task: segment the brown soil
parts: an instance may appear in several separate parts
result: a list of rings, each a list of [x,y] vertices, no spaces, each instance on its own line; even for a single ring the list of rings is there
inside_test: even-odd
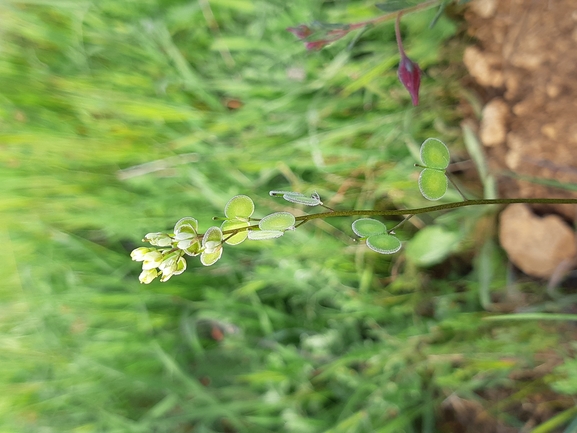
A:
[[[478,130],[479,137],[484,146],[488,162],[498,181],[500,197],[577,197],[577,192],[519,179],[523,177],[539,180],[551,180],[560,184],[577,186],[577,0],[472,0],[465,15],[469,35],[473,38],[472,45],[465,50],[464,62],[472,79],[472,86],[477,92],[484,108]],[[560,361],[554,353],[535,355],[543,357],[541,366],[512,374],[510,387],[485,389],[472,400],[453,395],[449,396],[443,404],[439,431],[457,433],[510,433],[530,430],[574,405],[572,397],[555,394],[547,385],[546,377]],[[577,217],[576,206],[568,205],[538,209],[544,213],[558,213],[571,222]],[[536,230],[530,227],[525,233],[515,233],[514,243],[529,236]],[[515,419],[523,426],[514,428],[505,420]],[[532,392],[522,393],[524,384],[530,384]],[[525,250],[545,251],[536,245]],[[552,275],[549,271],[538,276],[542,278]],[[551,236],[544,236],[546,243],[551,241]],[[562,426],[551,431],[564,431]],[[512,223],[519,223],[517,215]]]
[[[466,13],[468,31],[476,43],[465,51],[464,61],[485,104],[479,134],[487,152],[488,161],[499,181],[499,194],[503,197],[577,197],[577,193],[558,187],[550,187],[516,178],[520,176],[556,181],[577,186],[577,3],[573,0],[474,0]],[[565,205],[542,210],[560,213],[570,220],[576,216],[575,206]]]

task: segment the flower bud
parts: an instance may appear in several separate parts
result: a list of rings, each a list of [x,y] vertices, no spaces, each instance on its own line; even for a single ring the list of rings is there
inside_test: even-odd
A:
[[[185,257],[180,257],[177,262],[177,265],[174,275],[179,275],[183,273],[186,269],[187,265],[186,260],[183,258]]]
[[[142,269],[145,270],[149,270],[157,268],[161,263],[163,260],[163,255],[159,252],[155,250],[154,250],[145,254],[143,258],[143,262]]]
[[[162,272],[162,274],[160,278],[160,282],[165,282],[169,280],[174,274],[175,273],[170,273]]]
[[[302,24],[295,27],[290,27],[286,29],[287,31],[292,33],[299,39],[304,39],[310,36],[315,32],[306,25]]]
[[[322,49],[322,48],[330,43],[330,41],[326,40],[317,40],[315,41],[306,42],[305,44],[305,48],[309,51],[317,51]]]
[[[149,248],[144,247],[140,247],[133,250],[130,255],[133,261],[143,261],[145,256],[148,252],[153,251]]]
[[[172,241],[171,237],[167,234],[165,233],[157,232],[155,233],[150,233],[145,236],[143,240],[144,242],[148,242],[152,244],[153,245],[161,247],[166,247],[171,245]]]
[[[151,269],[147,270],[143,270],[139,276],[139,281],[143,284],[148,284],[154,280],[158,275],[158,273],[156,269]]]
[[[402,10],[397,16],[395,24],[395,31],[397,43],[401,59],[399,64],[398,73],[398,77],[400,81],[408,91],[411,97],[414,106],[418,105],[419,99],[418,95],[421,77],[422,72],[418,64],[412,61],[406,56],[402,41],[400,26],[400,19],[402,14]]]
[[[419,94],[418,96],[422,72],[418,64],[412,61],[401,51],[401,61],[398,70],[398,77],[400,81],[408,91],[411,96],[412,102],[414,106],[417,106],[419,101]]]
[[[208,241],[204,243],[204,251],[207,253],[213,253],[217,251],[220,246],[221,246],[222,242],[216,241]]]
[[[169,274],[167,273],[173,274],[177,269],[177,265],[179,257],[180,259],[180,254],[181,253],[177,252],[166,256],[158,266],[158,267],[163,273],[164,274]]]
[[[353,27],[346,24],[330,24],[318,22],[314,22],[310,27],[306,25],[302,24],[295,27],[289,27],[286,30],[292,33],[305,44],[305,48],[310,51],[317,51],[329,44],[345,36]]]

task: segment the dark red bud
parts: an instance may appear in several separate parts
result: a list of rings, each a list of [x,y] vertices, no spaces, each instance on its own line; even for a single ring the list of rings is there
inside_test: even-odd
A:
[[[323,40],[318,40],[316,41],[306,42],[305,45],[306,49],[310,51],[316,51],[321,49],[331,41]]]
[[[313,34],[313,30],[311,30],[308,26],[303,24],[304,25],[299,25],[296,27],[290,27],[286,29],[288,31],[294,34],[297,38],[302,39],[304,39],[308,37]]]
[[[331,41],[323,39],[317,40],[308,40],[315,32],[311,28],[306,25],[299,25],[295,27],[290,27],[286,29],[288,31],[294,34],[299,39],[304,41],[306,49],[310,51],[316,51],[321,49]]]
[[[400,81],[405,87],[411,95],[413,105],[417,106],[419,101],[419,97],[418,95],[422,72],[418,64],[412,61],[401,51],[401,59],[398,70],[398,76]]]

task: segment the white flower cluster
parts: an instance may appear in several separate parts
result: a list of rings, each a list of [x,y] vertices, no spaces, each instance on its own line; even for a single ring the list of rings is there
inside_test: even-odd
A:
[[[243,195],[237,195],[227,202],[224,211],[225,217],[221,227],[212,226],[203,234],[198,233],[198,221],[191,217],[184,217],[176,223],[172,234],[159,232],[147,234],[142,241],[150,243],[154,247],[143,247],[137,248],[131,252],[131,256],[134,261],[142,262],[142,271],[139,277],[141,283],[148,284],[159,276],[161,282],[167,281],[174,275],[179,275],[185,271],[187,265],[184,256],[200,256],[201,263],[206,266],[210,266],[221,258],[224,244],[237,245],[247,239],[254,240],[262,240],[278,238],[288,230],[294,230],[296,220],[294,215],[288,212],[276,212],[259,219],[252,218],[255,209],[254,203],[250,197]],[[272,191],[271,195],[282,195],[286,200],[297,203],[314,206],[322,203],[316,192],[310,199],[298,193]]]
[[[148,284],[159,276],[161,282],[167,281],[174,275],[178,275],[184,272],[187,266],[184,255],[195,256],[200,255],[201,262],[207,266],[216,262],[222,255],[223,234],[219,227],[210,227],[204,235],[198,235],[198,223],[193,217],[184,217],[176,223],[173,234],[163,233],[150,233],[145,236],[143,241],[160,248],[140,247],[131,252],[131,258],[135,261],[142,262],[142,271],[139,277],[141,283]]]

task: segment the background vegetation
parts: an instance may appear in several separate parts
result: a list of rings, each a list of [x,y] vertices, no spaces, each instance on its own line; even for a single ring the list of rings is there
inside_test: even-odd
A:
[[[577,381],[568,346],[560,344],[573,329],[555,322],[483,320],[490,310],[508,311],[523,303],[531,311],[557,311],[573,299],[563,293],[551,302],[539,285],[508,281],[505,259],[493,242],[494,214],[467,209],[441,216],[416,218],[398,235],[410,240],[405,251],[389,259],[354,244],[348,220],[312,223],[278,240],[227,248],[221,262],[207,269],[191,259],[188,271],[166,283],[138,284],[139,265],[127,256],[146,232],[169,229],[182,216],[195,216],[205,230],[233,194],[249,194],[262,214],[288,208],[285,201],[268,198],[268,190],[318,191],[329,206],[348,208],[408,207],[423,204],[416,182],[415,149],[429,135],[445,139],[456,158],[467,159],[458,126],[459,50],[454,38],[459,25],[443,17],[432,30],[428,28],[435,10],[403,18],[406,51],[426,70],[419,107],[414,108],[396,76],[397,53],[392,22],[369,30],[350,48],[351,37],[311,54],[284,28],[318,19],[329,22],[362,20],[379,14],[371,1],[249,0],[8,0],[0,3],[0,229],[2,270],[0,330],[0,432],[431,432],[451,428],[455,400],[476,402],[493,417],[519,429],[530,416],[519,407],[539,397],[546,406],[541,421],[560,412],[569,423]],[[541,375],[533,368],[549,363],[562,365]]]

